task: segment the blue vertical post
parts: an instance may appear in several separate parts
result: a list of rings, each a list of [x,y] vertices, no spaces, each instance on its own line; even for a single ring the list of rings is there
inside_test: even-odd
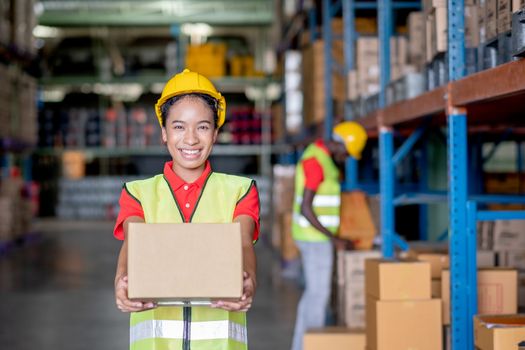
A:
[[[468,300],[468,291],[478,286],[471,286],[468,271],[468,251],[466,226],[467,216],[468,176],[467,169],[467,120],[466,111],[452,106],[448,111],[448,150],[450,176],[449,177],[449,209],[450,249],[451,284],[451,341],[452,350],[473,349],[472,330],[473,326],[469,311]],[[466,71],[465,66],[464,13],[464,0],[448,0],[448,51],[449,81],[454,81],[465,76]]]
[[[344,67],[345,79],[348,81],[349,72],[355,68],[355,39],[356,35],[355,30],[355,11],[354,0],[343,0],[342,4],[343,12],[343,38],[344,60],[345,65]],[[345,99],[345,104],[344,108],[345,120],[353,119],[350,106],[346,98]],[[347,97],[348,95],[348,89],[351,87],[347,85]]]
[[[378,0],[378,15],[379,37],[379,52],[380,74],[380,84],[379,107],[383,109],[386,105],[386,89],[390,79],[390,40],[393,30],[393,24],[392,20],[393,16],[392,5],[392,0]]]
[[[330,140],[333,127],[333,115],[332,92],[332,48],[331,7],[331,0],[322,0],[323,10],[323,28],[324,50],[324,79],[325,107],[324,136],[325,140]]]
[[[419,190],[422,192],[428,192],[428,149],[426,143],[421,146],[421,156],[419,162],[420,175],[419,184]],[[421,204],[419,207],[419,218],[420,236],[420,240],[424,241],[428,240],[428,204]]]
[[[394,194],[394,180],[395,172],[394,164],[392,160],[394,148],[393,133],[391,129],[385,128],[381,128],[379,137],[380,159],[380,181],[381,203],[380,207],[381,217],[382,255],[387,258],[393,257],[394,253],[394,243],[395,221]]]
[[[451,294],[451,316],[452,350],[473,349],[467,346],[469,341],[468,336],[472,327],[472,321],[468,316],[467,292],[469,287],[467,259],[466,228],[467,177],[466,114],[450,114],[448,118],[449,138],[448,142],[449,150],[449,217],[450,234],[449,241],[450,246]]]
[[[477,294],[477,206],[475,201],[468,201],[467,204],[467,282],[468,280],[467,294],[468,304],[467,319],[472,326],[473,316],[477,314],[478,295]],[[468,327],[467,342],[467,349],[473,349],[474,347],[473,341],[474,337],[473,326]]]

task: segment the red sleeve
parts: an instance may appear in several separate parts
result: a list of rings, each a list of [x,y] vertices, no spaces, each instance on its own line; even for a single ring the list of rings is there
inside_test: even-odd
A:
[[[120,240],[124,240],[124,234],[123,223],[128,217],[135,216],[139,217],[144,218],[144,213],[140,201],[129,194],[125,187],[124,187],[121,193],[121,196],[119,200],[120,211],[119,212],[114,229],[114,237]]]
[[[239,200],[236,207],[233,215],[233,219],[241,215],[247,215],[253,218],[255,224],[255,228],[253,238],[254,242],[258,240],[260,229],[260,215],[259,217],[260,210],[259,195],[254,182],[248,192],[244,197]]]
[[[303,160],[303,168],[305,179],[305,188],[309,189],[315,192],[323,181],[324,179],[323,169],[317,159],[312,157],[307,159]]]

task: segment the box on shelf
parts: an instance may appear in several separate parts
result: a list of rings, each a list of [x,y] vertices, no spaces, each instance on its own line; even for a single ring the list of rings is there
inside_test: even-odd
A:
[[[350,192],[344,192],[341,194],[340,223],[338,236],[354,241],[356,249],[368,250],[372,248],[374,238],[376,234],[376,229],[373,222],[365,193],[360,191],[354,191]]]
[[[479,22],[478,5],[472,5],[470,6],[465,6],[464,10],[465,32],[465,48],[478,48],[480,41],[480,31]]]
[[[447,7],[434,8],[433,15],[431,18],[432,42],[432,57],[439,53],[446,52],[448,48],[447,45],[448,41],[447,34]]]
[[[525,8],[525,0],[513,0],[512,3],[512,13],[517,12],[524,8]]]
[[[518,300],[517,293],[518,274],[516,270],[512,269],[496,268],[490,269],[478,269],[478,314],[499,314],[516,313]],[[442,290],[443,312],[443,321],[445,325],[450,324],[450,271],[444,270],[442,274]]]
[[[487,41],[493,40],[498,34],[497,29],[497,10],[498,0],[485,0],[485,35]]]
[[[303,343],[303,350],[323,350],[327,349],[336,350],[345,350],[349,349],[356,350],[366,350],[365,342],[366,338],[363,332],[354,331],[347,328],[339,327],[327,327],[327,328],[308,330],[304,336]]]
[[[418,300],[431,298],[431,279],[430,264],[426,262],[412,261],[397,261],[381,259],[370,259],[365,262],[365,286],[367,296],[372,296],[380,300]]]
[[[424,54],[425,52],[425,17],[423,12],[411,12],[408,17],[408,24],[409,46],[409,63],[415,65],[420,69],[423,67],[425,60]]]
[[[525,340],[525,315],[510,314],[508,315],[476,315],[474,318],[474,342],[477,349],[482,350],[497,350],[518,349],[519,344]]]
[[[493,251],[523,251],[525,248],[525,220],[495,220],[493,228]]]
[[[213,299],[238,299],[242,296],[243,272],[242,247],[240,227],[239,223],[223,224],[157,224],[133,223],[129,225],[128,240],[128,269],[129,283],[128,294],[130,299],[162,301],[209,301]]]
[[[438,299],[403,301],[386,301],[378,300],[372,296],[367,296],[366,307],[367,323],[366,336],[367,348],[375,350],[402,350],[411,349],[442,350],[441,301]]]
[[[512,27],[512,0],[497,0],[497,30],[498,34],[503,34],[511,31]]]
[[[430,263],[431,269],[431,275],[432,279],[441,279],[442,270],[449,268],[449,258],[448,254],[436,253],[419,253],[416,258],[417,260],[426,262]]]
[[[432,293],[432,298],[441,298],[441,292],[442,294],[441,285],[441,278],[439,279],[432,279],[431,285]]]

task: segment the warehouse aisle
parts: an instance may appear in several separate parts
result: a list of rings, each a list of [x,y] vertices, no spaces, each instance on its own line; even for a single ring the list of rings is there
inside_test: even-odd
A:
[[[115,307],[112,286],[119,243],[111,237],[112,222],[76,222],[42,221],[36,227],[42,234],[40,240],[0,258],[0,340],[1,348],[16,350],[27,350],[36,348],[80,350],[89,349],[126,349],[128,345],[128,316],[119,312]],[[259,263],[259,288],[253,308],[249,315],[249,334],[250,350],[288,349],[291,341],[296,305],[300,293],[295,284],[280,279],[279,264],[272,256],[272,252],[261,242],[256,247]]]

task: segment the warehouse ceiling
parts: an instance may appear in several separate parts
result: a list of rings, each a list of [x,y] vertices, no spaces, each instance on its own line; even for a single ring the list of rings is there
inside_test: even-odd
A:
[[[162,26],[186,23],[205,23],[213,25],[240,25],[261,26],[271,24],[274,16],[274,0],[174,0],[170,1],[122,0],[101,1],[97,0],[40,0],[40,9],[39,24],[50,26],[78,26],[82,27],[89,26]]]

